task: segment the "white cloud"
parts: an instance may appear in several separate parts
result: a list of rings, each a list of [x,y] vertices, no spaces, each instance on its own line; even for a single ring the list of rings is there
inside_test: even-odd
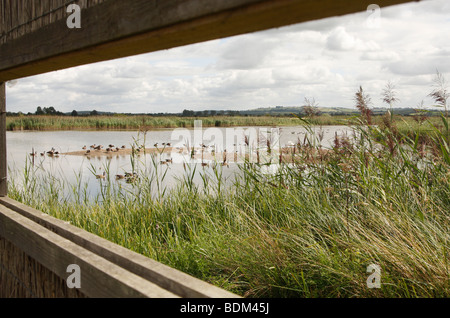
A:
[[[327,39],[327,48],[331,50],[345,51],[354,50],[356,47],[357,43],[357,39],[353,36],[347,32],[346,33],[345,27],[340,26],[333,30]]]

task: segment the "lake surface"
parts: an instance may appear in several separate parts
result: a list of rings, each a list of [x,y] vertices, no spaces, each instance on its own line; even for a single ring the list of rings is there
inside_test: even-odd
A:
[[[300,142],[304,142],[308,139],[312,142],[320,143],[323,147],[330,147],[336,134],[352,136],[352,128],[344,126],[332,126],[314,127],[315,136],[313,139],[303,126],[294,126],[281,128],[267,127],[205,128],[197,127],[193,129],[161,129],[144,132],[130,131],[97,131],[7,132],[7,144],[8,166],[10,170],[10,177],[19,184],[27,159],[38,172],[50,174],[58,178],[65,180],[70,184],[85,183],[88,191],[94,195],[98,193],[101,183],[94,174],[101,174],[105,169],[113,180],[117,174],[133,171],[133,163],[130,155],[124,155],[119,152],[106,156],[97,157],[66,155],[61,155],[57,157],[41,156],[40,154],[48,151],[53,148],[60,153],[80,151],[84,145],[89,149],[90,145],[103,145],[107,147],[112,144],[118,147],[124,146],[128,147],[143,145],[147,148],[154,148],[157,142],[160,149],[163,143],[170,143],[173,149],[172,153],[165,153],[154,155],[153,160],[158,163],[167,159],[172,159],[172,164],[162,165],[158,168],[157,174],[161,175],[165,173],[164,186],[174,185],[176,179],[184,177],[186,165],[191,168],[196,167],[195,182],[201,182],[200,171],[212,173],[212,168],[202,166],[201,162],[210,163],[223,161],[223,151],[238,156],[255,150],[266,151],[268,143],[273,150]],[[222,168],[223,178],[231,178],[238,169],[234,161],[229,159],[229,166]],[[152,165],[152,156],[148,154],[136,157],[140,165],[148,167],[148,172],[157,173],[151,170]],[[193,160],[186,148],[192,149],[193,146],[198,154]],[[198,157],[203,148],[205,156],[203,160]],[[38,154],[33,157],[29,155],[33,150]]]

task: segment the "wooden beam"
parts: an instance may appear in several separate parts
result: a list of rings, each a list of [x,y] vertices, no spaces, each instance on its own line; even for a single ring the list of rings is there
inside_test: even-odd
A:
[[[74,264],[80,267],[80,277],[81,287],[79,291],[89,297],[127,297],[178,298],[178,296],[118,266],[64,238],[21,215],[5,207],[0,204],[0,236],[12,243],[31,257],[66,281],[70,274],[67,270],[68,266]]]
[[[81,11],[81,29],[71,29],[67,28],[65,19],[59,21],[0,46],[0,82],[71,67],[165,49],[220,38],[324,18],[364,11],[374,0],[192,0],[135,0],[119,1],[109,0]],[[409,2],[412,0],[379,0],[375,2],[381,7]]]
[[[5,83],[0,82],[0,197],[3,197],[7,195],[7,162],[6,129],[6,102]]]
[[[82,229],[78,228],[63,221],[52,217],[40,211],[36,210],[9,198],[0,198],[0,204],[10,209],[68,240],[126,270],[143,278],[172,293],[185,298],[237,298],[238,296],[229,292],[160,263],[97,236]]]

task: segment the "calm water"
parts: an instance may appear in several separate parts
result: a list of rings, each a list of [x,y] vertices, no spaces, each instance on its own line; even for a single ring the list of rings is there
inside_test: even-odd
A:
[[[132,170],[132,163],[129,155],[115,154],[111,156],[96,157],[61,155],[57,158],[45,156],[40,156],[40,153],[55,149],[61,153],[80,151],[85,144],[88,148],[92,144],[108,146],[110,144],[120,147],[124,145],[129,148],[133,145],[143,145],[147,148],[153,148],[156,142],[161,147],[162,143],[170,143],[175,150],[171,153],[158,155],[153,159],[159,162],[168,158],[173,159],[173,164],[160,166],[158,170],[160,174],[167,171],[164,186],[171,186],[177,178],[182,178],[185,173],[184,166],[196,167],[197,171],[212,172],[212,169],[201,165],[202,159],[191,159],[186,150],[183,154],[176,148],[194,145],[198,150],[201,143],[207,145],[204,162],[222,162],[222,152],[226,149],[228,154],[242,154],[245,150],[245,135],[252,149],[256,149],[256,145],[259,140],[259,151],[263,151],[268,139],[273,149],[277,149],[278,145],[285,146],[299,141],[303,142],[308,134],[302,126],[277,128],[263,127],[215,128],[193,129],[163,129],[149,131],[145,133],[133,131],[69,131],[47,132],[7,132],[8,164],[10,171],[10,177],[19,183],[26,161],[33,159],[30,155],[33,148],[38,154],[34,158],[34,168],[41,173],[50,173],[57,178],[66,180],[71,184],[77,184],[80,180],[87,185],[88,192],[94,195],[99,192],[101,182],[96,178],[94,173],[100,174],[108,167],[110,176],[114,179],[116,174],[123,174]],[[351,136],[351,128],[343,126],[324,126],[323,128],[315,127],[316,137],[321,139],[321,144],[325,147],[329,147],[334,139],[335,134]],[[229,159],[230,167],[223,167],[223,177],[230,178],[238,168]],[[152,157],[148,154],[137,157],[141,164],[151,168]],[[200,183],[201,177],[197,172],[195,181]],[[214,159],[212,149],[216,150]]]

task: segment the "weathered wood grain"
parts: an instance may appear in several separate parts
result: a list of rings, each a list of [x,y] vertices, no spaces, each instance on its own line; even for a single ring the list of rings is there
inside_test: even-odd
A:
[[[9,198],[0,198],[0,204],[10,209],[68,240],[128,271],[135,274],[176,295],[187,298],[236,298],[238,296],[165,265],[106,240],[84,230],[52,217],[40,211],[31,208]]]
[[[28,255],[63,279],[67,279],[70,274],[66,272],[68,265],[75,264],[81,267],[81,285],[80,292],[89,297],[125,297],[178,298],[178,296],[130,272],[69,240],[62,237],[14,211],[0,205],[0,236],[9,241],[22,250]]]

